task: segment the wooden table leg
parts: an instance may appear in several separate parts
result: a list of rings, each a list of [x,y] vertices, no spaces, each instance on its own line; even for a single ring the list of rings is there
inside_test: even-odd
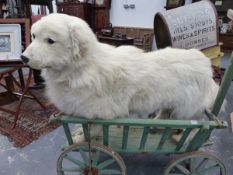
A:
[[[25,87],[24,78],[22,68],[18,69],[19,78],[21,86],[23,89]]]
[[[16,114],[14,115],[16,115],[14,121],[12,129],[13,127],[14,129],[17,123],[17,121],[19,118],[20,109],[23,101],[24,97],[26,97],[26,94],[29,93],[37,103],[39,103],[42,108],[45,109],[47,108],[39,101],[39,100],[32,92],[28,91],[29,87],[32,77],[32,68],[31,70],[30,68],[29,73],[26,84],[24,88],[22,88],[23,90],[23,92],[21,96],[20,97],[19,104],[16,110]]]

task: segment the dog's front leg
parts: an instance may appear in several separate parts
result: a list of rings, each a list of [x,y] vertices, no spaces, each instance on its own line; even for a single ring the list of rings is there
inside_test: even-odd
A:
[[[151,118],[155,120],[160,119],[170,119],[171,111],[172,113],[171,109],[160,109],[157,115],[154,113],[150,116]],[[150,133],[152,134],[159,133],[163,132],[163,128],[159,128],[151,127],[150,129]],[[155,115],[157,116],[154,116]]]
[[[172,110],[170,109],[160,109],[158,113],[154,118],[155,119],[170,119],[171,114]]]

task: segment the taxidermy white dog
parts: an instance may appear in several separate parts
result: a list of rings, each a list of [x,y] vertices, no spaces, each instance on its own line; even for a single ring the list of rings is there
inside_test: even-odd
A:
[[[100,43],[86,22],[78,18],[62,14],[51,14],[41,19],[32,26],[31,32],[33,40],[25,51],[22,56],[22,60],[31,67],[37,69],[42,69],[47,85],[47,92],[53,103],[63,112],[70,115],[80,116],[84,116],[89,119],[93,118],[112,119],[118,117],[128,117],[129,113],[148,114],[160,109],[159,115],[156,118],[166,118],[168,115],[173,118],[180,119],[192,119],[202,115],[205,109],[211,109],[219,87],[212,78],[212,72],[210,60],[199,51],[195,49],[188,50],[168,48],[147,53],[133,46],[122,46],[117,48],[106,44]]]

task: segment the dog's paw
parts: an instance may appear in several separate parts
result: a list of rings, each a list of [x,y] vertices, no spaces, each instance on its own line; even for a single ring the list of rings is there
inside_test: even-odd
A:
[[[84,135],[82,127],[78,127],[80,128],[75,129],[72,133],[73,142],[76,143],[80,143],[85,141]]]

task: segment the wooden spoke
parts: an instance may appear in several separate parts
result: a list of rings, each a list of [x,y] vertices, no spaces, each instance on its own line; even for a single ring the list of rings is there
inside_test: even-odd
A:
[[[82,162],[76,159],[70,155],[67,154],[63,157],[66,159],[74,163],[75,164],[80,166],[81,167],[85,167],[85,163]]]
[[[185,154],[174,160],[170,163],[169,164],[165,170],[163,175],[202,175],[214,173],[217,175],[226,175],[226,170],[222,162],[216,157],[210,154],[204,153],[205,152],[195,151],[197,152],[193,152]]]
[[[198,171],[208,162],[208,158],[204,158],[197,166],[196,169]]]
[[[97,165],[98,159],[100,155],[100,150],[97,150],[93,156],[92,157],[92,165],[95,166]]]
[[[62,171],[67,172],[81,172],[83,170],[79,168],[63,168]]]
[[[82,158],[85,163],[88,164],[88,160],[89,160],[87,153],[82,150],[82,148],[80,148],[79,151]]]
[[[116,161],[114,159],[111,159],[107,160],[103,162],[97,166],[99,168],[97,169],[102,169],[114,163]]]
[[[103,145],[93,144],[89,145],[89,144],[84,142],[79,144],[74,144],[65,149],[60,156],[57,163],[57,171],[58,175],[67,175],[67,173],[76,173],[83,175],[126,175],[126,170],[125,165],[123,161],[119,155],[111,149]],[[100,156],[103,156],[104,160],[100,159]]]
[[[176,168],[185,175],[189,175],[190,173],[190,171],[183,166],[178,164],[177,163]]]

